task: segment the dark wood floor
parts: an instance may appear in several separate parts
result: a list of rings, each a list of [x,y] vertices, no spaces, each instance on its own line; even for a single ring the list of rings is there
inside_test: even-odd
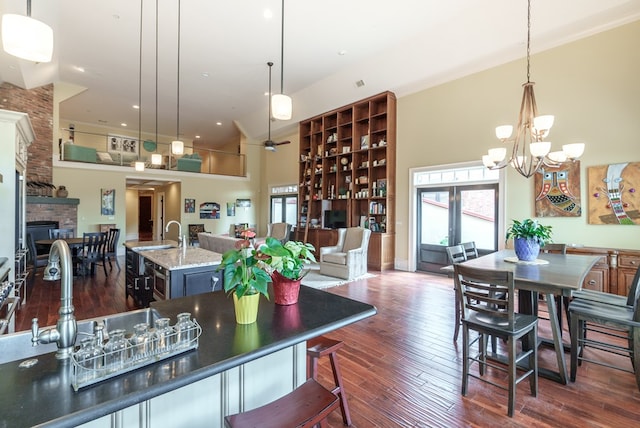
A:
[[[339,355],[354,426],[359,428],[382,427],[491,427],[501,425],[507,427],[625,427],[640,426],[640,394],[632,374],[586,363],[579,368],[576,382],[564,385],[540,378],[538,398],[530,397],[527,381],[518,386],[515,417],[506,417],[507,392],[471,379],[468,397],[460,395],[461,369],[461,346],[452,342],[453,322],[453,293],[451,279],[434,275],[394,271],[327,290],[333,293],[370,303],[378,308],[378,315],[334,332],[329,336],[346,342]],[[116,268],[106,276],[100,268],[95,278],[74,280],[74,303],[78,320],[134,309],[132,302],[124,300],[124,271],[118,272]],[[56,323],[60,300],[59,283],[47,283],[37,277],[26,304],[16,315],[18,330],[30,329],[31,317],[40,317],[40,326]],[[554,353],[543,348],[540,353],[540,365],[553,367]],[[321,361],[320,378],[327,386],[330,373],[329,361]],[[342,427],[340,412],[334,412],[329,419],[330,427]],[[540,333],[549,335],[548,326],[541,322]],[[613,356],[617,361],[630,367],[630,361]],[[500,374],[490,373],[498,381],[505,381]]]

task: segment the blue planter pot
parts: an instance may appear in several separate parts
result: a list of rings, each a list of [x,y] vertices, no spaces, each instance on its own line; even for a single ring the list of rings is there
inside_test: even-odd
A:
[[[540,248],[540,244],[534,240],[530,239],[520,238],[514,238],[514,249],[517,256],[519,260],[526,261],[531,261],[536,260],[539,254]]]

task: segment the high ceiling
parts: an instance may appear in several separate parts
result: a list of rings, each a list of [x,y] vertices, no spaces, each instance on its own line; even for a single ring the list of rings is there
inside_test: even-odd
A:
[[[0,79],[28,89],[50,83],[64,83],[70,97],[61,103],[60,117],[74,122],[117,127],[126,122],[128,133],[137,133],[140,113],[131,107],[141,99],[141,129],[171,138],[177,134],[178,88],[180,137],[189,141],[200,134],[202,143],[211,146],[225,142],[241,129],[250,139],[266,139],[267,117],[268,60],[274,62],[273,92],[280,92],[280,27],[281,0],[226,1],[214,0],[185,0],[180,2],[180,77],[178,86],[178,0],[143,0],[141,32],[141,2],[133,0],[32,0],[32,16],[50,25],[54,31],[54,60],[47,64],[34,64],[0,53]],[[272,123],[274,136],[293,129],[300,120],[389,89],[400,96],[525,56],[527,4],[526,0],[323,0],[285,0],[284,92],[293,97],[294,115],[291,121]],[[533,53],[640,19],[640,0],[533,0],[531,38]],[[1,13],[26,14],[26,0],[0,0]],[[266,9],[274,16],[265,19]]]

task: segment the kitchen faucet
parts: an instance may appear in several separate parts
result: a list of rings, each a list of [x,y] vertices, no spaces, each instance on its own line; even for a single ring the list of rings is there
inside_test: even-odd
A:
[[[183,247],[184,245],[185,238],[182,234],[182,227],[180,222],[173,220],[172,220],[167,223],[165,228],[165,232],[169,232],[169,226],[173,223],[177,224],[179,229],[178,244],[179,247]]]
[[[72,256],[67,243],[63,240],[56,240],[52,245],[49,253],[48,264],[43,273],[43,279],[49,281],[55,281],[61,278],[61,305],[58,312],[59,318],[55,327],[39,331],[38,318],[32,318],[32,346],[36,346],[40,343],[44,344],[56,342],[58,349],[56,356],[57,359],[68,359],[73,351],[77,335],[77,325],[74,313],[72,286],[73,273],[72,266]]]

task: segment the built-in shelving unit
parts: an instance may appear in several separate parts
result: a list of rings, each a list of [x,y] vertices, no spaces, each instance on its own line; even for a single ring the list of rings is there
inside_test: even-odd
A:
[[[299,214],[296,230],[296,239],[312,243],[316,248],[331,244],[331,230],[323,227],[324,211],[347,211],[346,227],[365,225],[373,231],[370,242],[368,264],[370,269],[381,270],[393,268],[395,252],[395,214],[396,97],[391,91],[377,95],[300,122],[299,197]]]

